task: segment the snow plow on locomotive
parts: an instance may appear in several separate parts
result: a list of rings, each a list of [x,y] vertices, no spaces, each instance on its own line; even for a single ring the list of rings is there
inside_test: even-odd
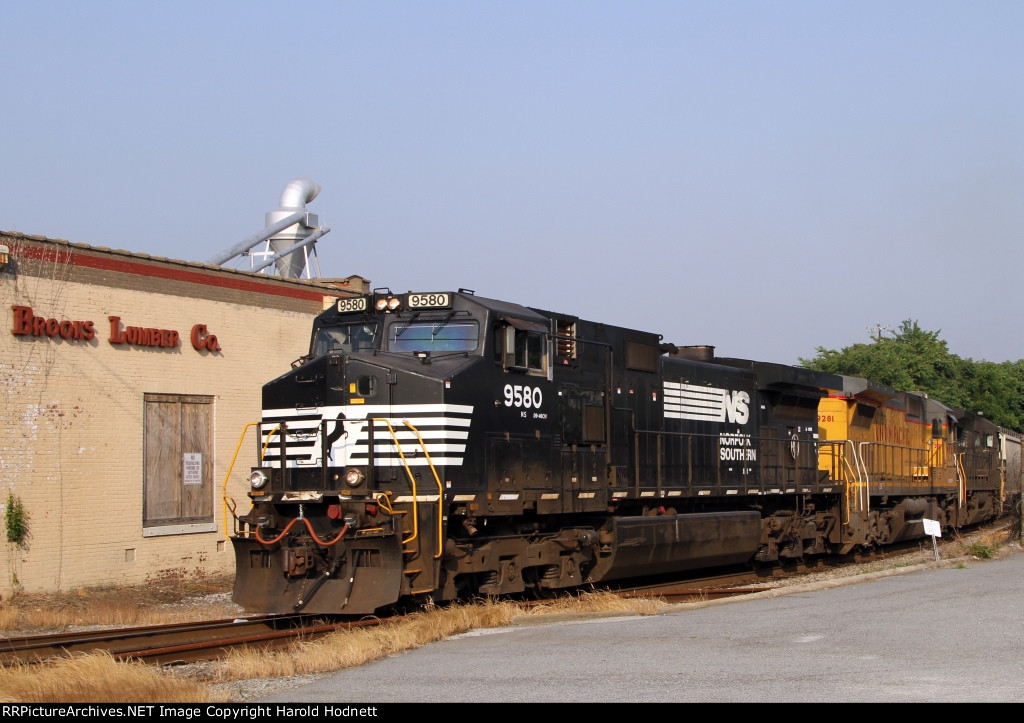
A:
[[[776,364],[715,358],[708,348],[679,348],[663,342],[661,336],[477,296],[463,289],[454,292],[392,294],[387,290],[341,300],[315,319],[309,353],[264,387],[258,466],[251,471],[250,511],[236,518],[234,600],[249,610],[268,613],[372,614],[399,603],[530,592],[541,594],[585,584],[704,568],[828,555],[923,535],[925,517],[951,528],[996,516],[1005,497],[996,427],[925,398],[861,380]]]

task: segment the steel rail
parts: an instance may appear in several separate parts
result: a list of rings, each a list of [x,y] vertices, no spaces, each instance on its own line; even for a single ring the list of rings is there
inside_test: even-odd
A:
[[[40,663],[48,660],[104,651],[121,660],[137,660],[161,665],[190,663],[221,658],[231,648],[246,646],[267,648],[282,647],[294,641],[318,637],[338,630],[379,624],[377,619],[331,622],[306,620],[298,616],[268,616],[137,627],[99,629],[86,631],[0,638],[0,666]]]

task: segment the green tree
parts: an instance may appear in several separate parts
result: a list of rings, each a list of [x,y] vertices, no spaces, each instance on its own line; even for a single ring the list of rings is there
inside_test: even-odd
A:
[[[915,320],[904,320],[891,337],[880,334],[871,344],[856,344],[841,350],[834,350],[818,347],[814,359],[799,359],[801,365],[810,369],[870,379],[901,390],[923,392],[947,405],[973,413],[981,412],[988,419],[996,424],[1016,430],[1024,430],[1024,360],[1011,363],[975,362],[950,353],[946,342],[940,338],[940,332],[923,330]]]

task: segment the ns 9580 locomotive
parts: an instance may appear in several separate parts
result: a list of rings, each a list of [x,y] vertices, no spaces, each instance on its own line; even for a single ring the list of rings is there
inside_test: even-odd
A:
[[[580,585],[721,566],[767,563],[847,552],[923,535],[926,518],[948,529],[995,517],[1019,487],[1019,473],[1007,483],[999,428],[928,398],[863,380],[775,364],[714,357],[710,347],[677,348],[656,335],[481,297],[469,291],[393,294],[386,290],[340,300],[314,320],[309,353],[263,388],[257,467],[250,473],[250,511],[236,518],[234,600],[251,612],[369,615],[400,604],[518,593],[546,594]]]

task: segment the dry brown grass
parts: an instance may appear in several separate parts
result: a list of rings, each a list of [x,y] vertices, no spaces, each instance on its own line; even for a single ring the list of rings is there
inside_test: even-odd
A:
[[[282,650],[265,652],[248,649],[232,651],[211,677],[219,682],[251,678],[281,677],[324,672],[357,666],[400,652],[414,649],[473,629],[506,625],[522,610],[512,603],[484,603],[446,608],[418,614],[394,622],[386,621],[374,628],[358,628],[336,632],[312,641],[300,641]]]
[[[944,537],[936,540],[941,559],[955,559],[965,557],[972,557],[980,559],[994,558],[1019,552],[1022,534],[1019,516],[1012,516],[964,534],[955,531]],[[922,547],[929,547],[931,542],[922,542]]]
[[[660,613],[667,603],[655,598],[624,599],[606,591],[561,598],[533,606],[522,606],[514,603],[486,601],[433,610],[395,621],[388,621],[372,629],[361,628],[336,632],[313,641],[298,642],[285,649],[269,652],[251,649],[234,650],[205,675],[211,683],[226,683],[255,678],[283,678],[329,672],[362,665],[390,655],[410,650],[472,630],[506,626],[519,616],[540,616],[561,613],[583,613],[606,612],[647,615]]]
[[[190,703],[217,702],[206,685],[196,681],[168,676],[152,666],[135,662],[122,662],[105,653],[96,653],[33,666],[17,666],[0,670],[0,701],[8,703],[129,703],[172,702]]]
[[[106,654],[83,655],[38,666],[23,666],[0,670],[0,700],[7,702],[112,702],[151,703],[228,702],[228,695],[214,692],[214,685],[255,678],[276,678],[322,673],[362,665],[390,655],[413,649],[476,629],[509,625],[516,616],[537,616],[555,613],[584,612],[630,612],[638,614],[656,614],[665,604],[652,598],[624,600],[610,593],[588,593],[575,597],[567,597],[528,607],[509,602],[486,601],[438,609],[383,623],[379,627],[344,630],[313,640],[300,641],[280,650],[243,649],[230,652],[227,658],[205,666],[192,677],[175,669],[163,670],[139,663],[117,661]]]
[[[212,675],[210,679],[221,682],[251,678],[284,677],[325,672],[358,666],[396,653],[413,649],[476,629],[508,626],[516,617],[571,612],[629,612],[637,614],[657,614],[664,606],[665,602],[649,598],[625,600],[610,593],[588,593],[577,597],[567,597],[526,608],[515,603],[487,601],[451,607],[418,614],[399,621],[388,622],[371,629],[361,628],[337,632],[314,641],[299,642],[283,650],[267,652],[245,649],[232,651]]]
[[[532,606],[519,613],[527,615],[540,615],[565,612],[572,613],[618,612],[646,615],[651,615],[661,613],[667,604],[663,599],[654,597],[624,598],[610,591],[585,592],[577,596],[565,596]]]
[[[189,581],[170,581],[137,586],[79,589],[65,593],[39,594],[14,593],[0,600],[0,631],[63,631],[86,626],[117,627],[193,621],[199,619],[229,618],[237,615],[237,608],[225,598],[223,605],[215,602],[205,604],[198,617],[194,606],[180,604],[183,599],[196,596],[228,592],[231,588],[231,579],[223,576]]]
[[[0,630],[28,630],[39,629],[68,630],[78,627],[93,626],[110,627],[138,626],[193,621],[195,617],[194,612],[187,610],[172,610],[134,607],[130,602],[107,602],[87,611],[39,609],[30,610],[0,607]],[[206,608],[211,618],[230,617],[235,614],[233,606],[225,605],[219,613],[214,605]]]

